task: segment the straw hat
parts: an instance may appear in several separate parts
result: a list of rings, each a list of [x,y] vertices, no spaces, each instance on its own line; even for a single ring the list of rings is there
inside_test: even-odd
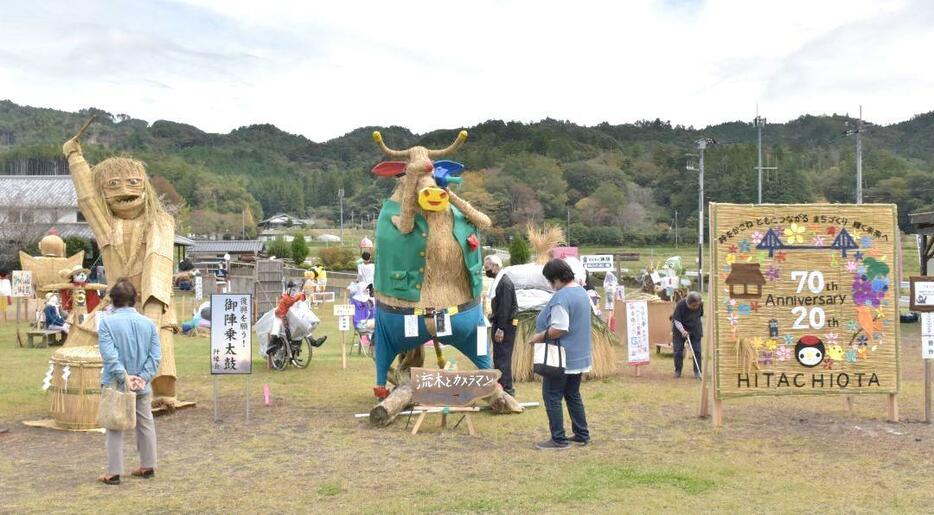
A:
[[[83,273],[86,275],[90,275],[90,270],[85,268],[81,267],[81,265],[75,265],[73,268],[61,270],[58,274],[63,278],[61,279],[71,280],[74,275],[79,273]]]

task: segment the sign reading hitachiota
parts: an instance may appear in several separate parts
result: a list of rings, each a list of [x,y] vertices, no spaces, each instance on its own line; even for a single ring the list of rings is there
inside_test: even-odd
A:
[[[717,398],[759,395],[846,393],[897,393],[899,387],[898,356],[899,329],[897,308],[899,271],[897,215],[895,205],[751,205],[711,204],[711,281]]]

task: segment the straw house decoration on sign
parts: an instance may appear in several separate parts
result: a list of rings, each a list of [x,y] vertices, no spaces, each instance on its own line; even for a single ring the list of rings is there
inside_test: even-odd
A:
[[[733,264],[731,271],[725,282],[729,287],[730,297],[738,299],[750,299],[762,297],[762,287],[766,281],[761,272],[759,264]]]

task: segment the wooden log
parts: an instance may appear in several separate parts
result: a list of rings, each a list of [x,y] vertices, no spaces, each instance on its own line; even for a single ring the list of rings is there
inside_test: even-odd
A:
[[[395,419],[398,414],[411,404],[411,401],[413,392],[411,386],[406,383],[394,389],[390,395],[371,410],[369,417],[371,425],[378,426],[387,426]]]
[[[503,390],[501,386],[498,386],[496,390],[488,399],[492,411],[497,414],[521,413],[525,410],[514,398]]]

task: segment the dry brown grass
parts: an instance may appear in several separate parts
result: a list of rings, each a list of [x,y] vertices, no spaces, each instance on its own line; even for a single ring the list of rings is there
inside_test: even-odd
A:
[[[351,417],[372,407],[373,361],[353,355],[346,371],[340,368],[339,342],[330,316],[324,315],[325,332],[332,336],[307,370],[267,371],[257,357],[250,384],[252,415],[247,423],[244,410],[244,378],[220,378],[220,422],[212,421],[208,344],[203,338],[176,339],[180,399],[197,401],[199,407],[158,419],[159,475],[152,481],[128,479],[119,487],[99,485],[93,479],[104,470],[103,435],[32,429],[19,421],[45,415],[47,403],[39,388],[52,349],[16,349],[11,326],[0,324],[0,424],[12,430],[0,437],[0,512],[74,513],[179,512],[238,513],[298,512],[329,513],[494,512],[505,513],[710,512],[928,512],[934,500],[928,479],[934,472],[934,427],[916,423],[921,414],[920,366],[917,325],[906,326],[902,368],[905,380],[900,398],[902,417],[910,423],[884,423],[884,399],[880,396],[858,396],[853,414],[845,412],[840,397],[756,398],[724,402],[725,427],[715,431],[708,421],[696,419],[699,384],[691,379],[671,380],[671,358],[655,355],[637,379],[621,359],[618,375],[585,383],[581,388],[595,444],[558,454],[535,451],[531,443],[546,438],[545,410],[532,409],[521,415],[494,416],[485,411],[474,418],[480,438],[469,438],[462,427],[440,436],[438,418],[430,418],[415,438],[405,430],[405,417],[381,430]],[[541,400],[538,383],[517,384],[520,401]],[[126,438],[127,469],[136,465],[134,438]],[[262,384],[272,388],[273,406],[262,406]]]

